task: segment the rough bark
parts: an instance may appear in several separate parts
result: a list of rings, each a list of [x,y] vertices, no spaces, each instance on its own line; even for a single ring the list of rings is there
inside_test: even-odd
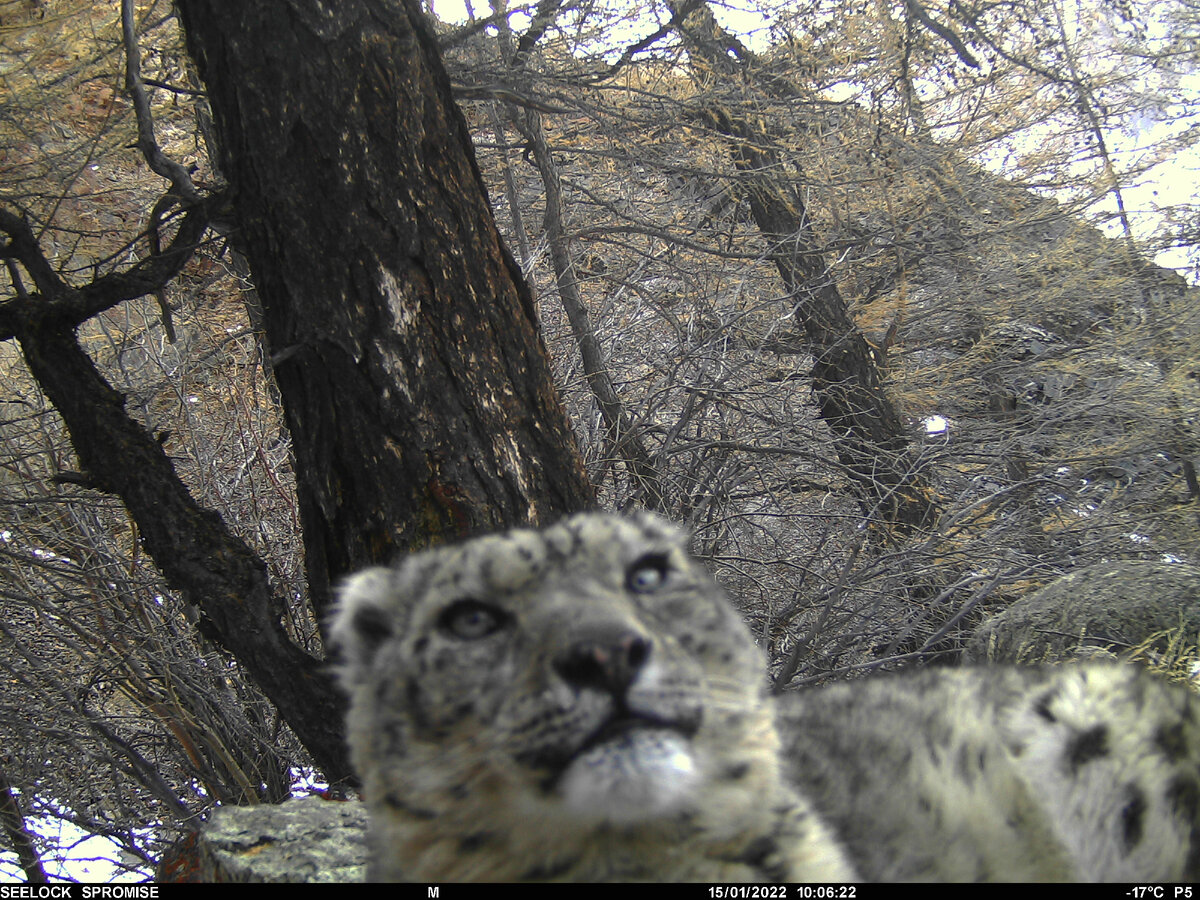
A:
[[[48,880],[31,831],[27,828],[21,804],[15,789],[2,770],[0,773],[0,827],[17,857],[28,884],[47,884]]]
[[[812,354],[812,381],[821,416],[833,433],[838,458],[854,482],[867,510],[901,531],[931,526],[938,516],[934,496],[920,472],[914,469],[909,436],[897,411],[883,389],[882,377],[865,339],[853,322],[827,265],[802,196],[782,174],[783,166],[761,124],[737,116],[717,100],[706,100],[698,114],[711,128],[734,139],[733,160],[739,174],[739,188],[747,198],[756,224],[773,249],[772,258],[794,302],[794,314],[803,331],[797,335],[796,349]],[[798,92],[775,79],[761,86],[754,75],[754,56],[720,28],[707,4],[699,0],[671,3],[677,27],[696,71],[714,75],[714,84],[744,84],[750,89],[795,96]]]
[[[451,89],[417,3],[412,0],[283,0],[270,4],[180,0],[179,9],[213,109],[223,172],[232,186],[238,234],[264,305],[266,334],[293,441],[311,596],[318,611],[327,603],[330,582],[347,571],[426,544],[497,527],[548,520],[591,503],[592,493],[551,377],[528,288],[498,235],[464,121],[451,99]]]

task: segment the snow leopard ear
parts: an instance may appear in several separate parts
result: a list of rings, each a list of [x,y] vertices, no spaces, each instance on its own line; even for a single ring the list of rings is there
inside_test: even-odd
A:
[[[364,570],[348,578],[338,590],[338,602],[331,618],[330,633],[335,651],[340,655],[341,676],[347,685],[356,683],[368,670],[379,647],[395,633],[394,609],[389,597],[395,589],[395,572],[389,568],[377,567]]]

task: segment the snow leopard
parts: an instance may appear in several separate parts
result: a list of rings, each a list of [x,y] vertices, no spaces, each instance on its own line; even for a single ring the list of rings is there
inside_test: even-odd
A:
[[[540,531],[524,528],[412,554],[394,567],[368,569],[343,584],[330,630],[350,702],[346,734],[369,814],[370,879],[382,881],[1096,881],[1191,880],[1199,876],[1200,732],[1197,697],[1132,666],[1090,663],[1067,667],[928,669],[773,696],[760,648],[716,581],[689,552],[686,533],[653,514],[582,513]]]

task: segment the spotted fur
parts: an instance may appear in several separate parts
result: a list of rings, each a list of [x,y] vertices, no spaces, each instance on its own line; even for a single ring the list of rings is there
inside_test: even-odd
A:
[[[733,881],[960,880],[1183,880],[1197,877],[1195,836],[1200,799],[1200,749],[1195,698],[1133,669],[1092,665],[1075,668],[944,670],[857,682],[773,699],[767,694],[761,654],[707,571],[688,555],[683,534],[657,517],[582,514],[541,532],[519,530],[413,555],[396,568],[367,570],[344,586],[332,631],[344,661],[341,680],[352,697],[347,734],[370,814],[373,880]]]

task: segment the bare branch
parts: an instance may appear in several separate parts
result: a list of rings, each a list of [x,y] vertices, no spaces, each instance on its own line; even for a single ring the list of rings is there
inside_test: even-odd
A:
[[[64,284],[43,254],[31,227],[25,217],[0,207],[0,230],[8,235],[9,240],[0,250],[0,258],[19,263],[29,273],[37,290],[45,296],[54,296]],[[24,294],[25,290],[19,279],[19,275],[14,275],[14,289],[19,294]]]
[[[0,769],[0,824],[10,845],[15,851],[28,884],[45,884],[48,880],[31,833],[26,824],[20,801],[14,788],[4,772]]]
[[[186,212],[170,245],[160,254],[147,256],[127,270],[99,277],[84,287],[76,289],[65,282],[53,271],[41,251],[27,221],[14,213],[0,207],[0,231],[9,235],[9,241],[0,251],[0,257],[17,260],[33,277],[39,293],[26,299],[39,303],[39,315],[56,317],[61,321],[77,324],[120,303],[159,290],[177,274],[198,247],[210,220],[208,210],[219,208],[224,202],[224,195],[215,195],[194,206]],[[16,317],[29,312],[28,302],[21,306],[19,298],[0,304],[0,341],[16,336],[18,328]]]
[[[123,43],[126,55],[126,87],[134,106],[138,130],[138,147],[153,171],[171,182],[174,193],[189,203],[199,202],[200,196],[186,170],[163,153],[156,140],[150,104],[140,72],[140,52],[138,48],[134,18],[134,0],[122,0],[121,10]]]
[[[917,0],[906,0],[906,7],[909,13],[929,30],[943,39],[949,44],[963,63],[973,68],[979,68],[979,63],[968,50],[960,38],[948,28],[933,20]]]

